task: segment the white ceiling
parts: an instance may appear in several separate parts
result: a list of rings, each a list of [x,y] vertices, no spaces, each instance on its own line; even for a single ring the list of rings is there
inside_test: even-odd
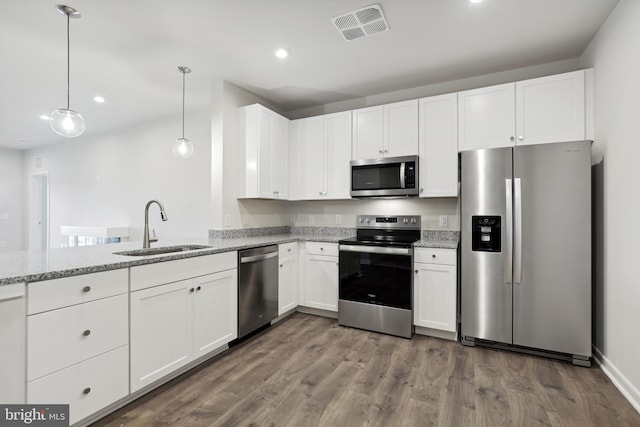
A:
[[[0,55],[2,66],[0,85],[0,146],[22,149],[65,140],[54,134],[39,116],[66,106],[66,18],[53,7],[62,2],[79,10],[83,18],[71,21],[71,107],[85,115],[88,135],[150,119],[181,112],[181,76],[176,66],[187,65],[194,71],[187,76],[187,109],[199,108],[209,104],[211,82],[222,78],[272,101],[285,111],[386,92],[578,57],[619,0],[485,0],[477,5],[464,0],[133,0],[3,0],[0,22]],[[330,21],[332,17],[375,3],[380,4],[391,30],[346,43]],[[272,55],[277,47],[287,47],[292,55],[284,61]],[[97,106],[91,98],[100,93],[108,102]]]

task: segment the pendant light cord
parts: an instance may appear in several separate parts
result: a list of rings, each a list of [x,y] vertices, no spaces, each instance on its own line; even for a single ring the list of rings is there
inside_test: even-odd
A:
[[[182,138],[184,139],[185,118],[185,72],[184,70],[182,71],[183,77],[183,88],[182,107]]]
[[[70,109],[70,17],[68,13],[67,16],[67,109]]]

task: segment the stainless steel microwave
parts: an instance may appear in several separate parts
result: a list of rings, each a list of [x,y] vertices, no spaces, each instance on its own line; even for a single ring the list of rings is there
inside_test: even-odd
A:
[[[418,156],[405,156],[403,157],[396,157],[365,160],[355,160],[351,161],[351,197],[377,197],[418,196]]]

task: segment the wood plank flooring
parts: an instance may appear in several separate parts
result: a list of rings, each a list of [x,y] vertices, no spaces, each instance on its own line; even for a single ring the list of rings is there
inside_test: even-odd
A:
[[[623,397],[599,368],[584,368],[557,361],[489,349],[465,347],[458,343],[417,335],[411,340],[338,326],[337,320],[297,313],[258,335],[198,367],[97,422],[94,426],[436,426],[640,426],[640,415]]]

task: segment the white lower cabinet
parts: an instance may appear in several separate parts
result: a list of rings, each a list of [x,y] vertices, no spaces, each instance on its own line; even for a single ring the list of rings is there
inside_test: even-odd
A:
[[[297,243],[293,242],[279,245],[279,264],[278,287],[278,315],[281,315],[293,309],[297,306],[297,266],[298,262],[297,249]]]
[[[130,294],[131,320],[131,391],[133,392],[163,377],[193,360],[193,300],[189,291],[193,285],[193,280],[185,280],[134,292]]]
[[[198,358],[218,349],[237,337],[237,269],[233,268],[213,273],[141,289],[130,293],[131,338],[130,343],[131,378],[130,383],[132,393],[160,379]],[[228,267],[231,257],[237,257],[237,252],[202,257],[198,262],[214,270],[216,265]],[[132,268],[132,277],[136,277],[140,283],[152,284],[158,280],[158,276],[148,264],[144,271],[134,272],[137,267]],[[134,284],[132,279],[131,287],[135,289],[140,286]],[[190,271],[183,271],[182,275],[188,275]],[[202,267],[195,270],[202,271]]]
[[[414,268],[415,272],[414,287],[414,325],[455,334],[457,327],[456,317],[457,307],[457,284],[456,249],[438,249],[416,248],[414,256]]]
[[[122,269],[31,283],[28,284],[27,324],[26,390],[27,403],[36,404],[70,404],[70,423],[75,423],[126,396],[129,392],[129,360],[128,269]]]
[[[0,350],[0,402],[4,404],[25,404],[26,351],[25,353],[26,335],[25,318],[26,312],[25,283],[0,286],[0,343],[2,343],[2,350]]]
[[[40,378],[34,381],[29,382],[27,386],[27,399],[29,403],[40,404],[70,404],[70,425],[89,416],[112,403],[126,396],[129,392],[128,383],[129,373],[128,366],[129,346],[123,346],[116,349]]]
[[[233,269],[199,277],[194,279],[195,292],[194,301],[194,359],[206,354],[237,338],[237,270]]]
[[[338,245],[334,243],[307,242],[304,263],[304,275],[303,279],[304,295],[304,305],[308,307],[337,312],[338,308]]]

